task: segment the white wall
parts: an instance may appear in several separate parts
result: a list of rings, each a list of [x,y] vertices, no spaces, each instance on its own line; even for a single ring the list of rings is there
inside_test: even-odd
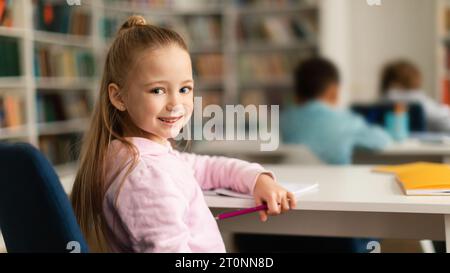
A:
[[[382,6],[369,6],[365,0],[322,0],[323,10],[322,15],[323,41],[322,53],[337,62],[343,72],[345,81],[343,90],[347,91],[343,96],[344,103],[350,101],[374,101],[378,95],[378,85],[380,73],[383,64],[394,58],[407,58],[417,64],[423,72],[424,80],[424,88],[432,95],[436,94],[436,45],[437,41],[436,18],[436,0],[382,0]]]

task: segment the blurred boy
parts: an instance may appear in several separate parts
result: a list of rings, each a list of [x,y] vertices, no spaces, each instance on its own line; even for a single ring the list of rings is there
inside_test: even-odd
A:
[[[321,58],[311,58],[301,63],[294,71],[296,99],[296,105],[283,112],[281,116],[281,130],[284,143],[305,145],[325,163],[332,164],[350,164],[354,148],[358,146],[370,149],[382,149],[391,142],[390,136],[381,128],[367,124],[363,118],[350,112],[336,109],[339,92],[339,74],[337,68],[328,60]]]

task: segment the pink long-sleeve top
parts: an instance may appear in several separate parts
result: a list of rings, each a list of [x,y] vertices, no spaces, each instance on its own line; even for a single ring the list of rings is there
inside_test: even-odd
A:
[[[108,226],[107,239],[112,251],[121,252],[225,252],[225,247],[216,222],[205,201],[202,191],[215,188],[229,188],[242,193],[252,193],[259,173],[268,173],[258,164],[222,157],[203,156],[175,151],[169,144],[166,146],[144,138],[129,138],[138,150],[138,161],[136,167],[126,176],[126,169],[114,178],[109,179],[111,173],[115,170],[126,155],[124,145],[118,140],[112,141],[109,150],[110,154],[107,177],[108,187],[103,204],[103,211]]]

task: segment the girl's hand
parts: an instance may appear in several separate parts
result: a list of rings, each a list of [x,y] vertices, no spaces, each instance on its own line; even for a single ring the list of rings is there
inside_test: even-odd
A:
[[[265,222],[269,215],[277,215],[290,209],[295,208],[296,204],[296,199],[294,194],[286,190],[277,183],[274,180],[270,175],[266,174],[261,174],[257,179],[254,190],[254,195],[256,206],[263,205],[261,204],[266,203],[268,207],[268,211],[259,211],[261,221]]]

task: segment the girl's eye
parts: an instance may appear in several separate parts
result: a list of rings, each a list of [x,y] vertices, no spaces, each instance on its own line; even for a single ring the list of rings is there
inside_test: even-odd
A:
[[[163,94],[164,92],[165,91],[161,88],[154,88],[156,89],[152,89],[151,92],[151,93],[158,94]]]
[[[193,88],[187,87],[182,87],[184,88],[180,89],[180,93],[184,94],[188,94],[191,90]]]

